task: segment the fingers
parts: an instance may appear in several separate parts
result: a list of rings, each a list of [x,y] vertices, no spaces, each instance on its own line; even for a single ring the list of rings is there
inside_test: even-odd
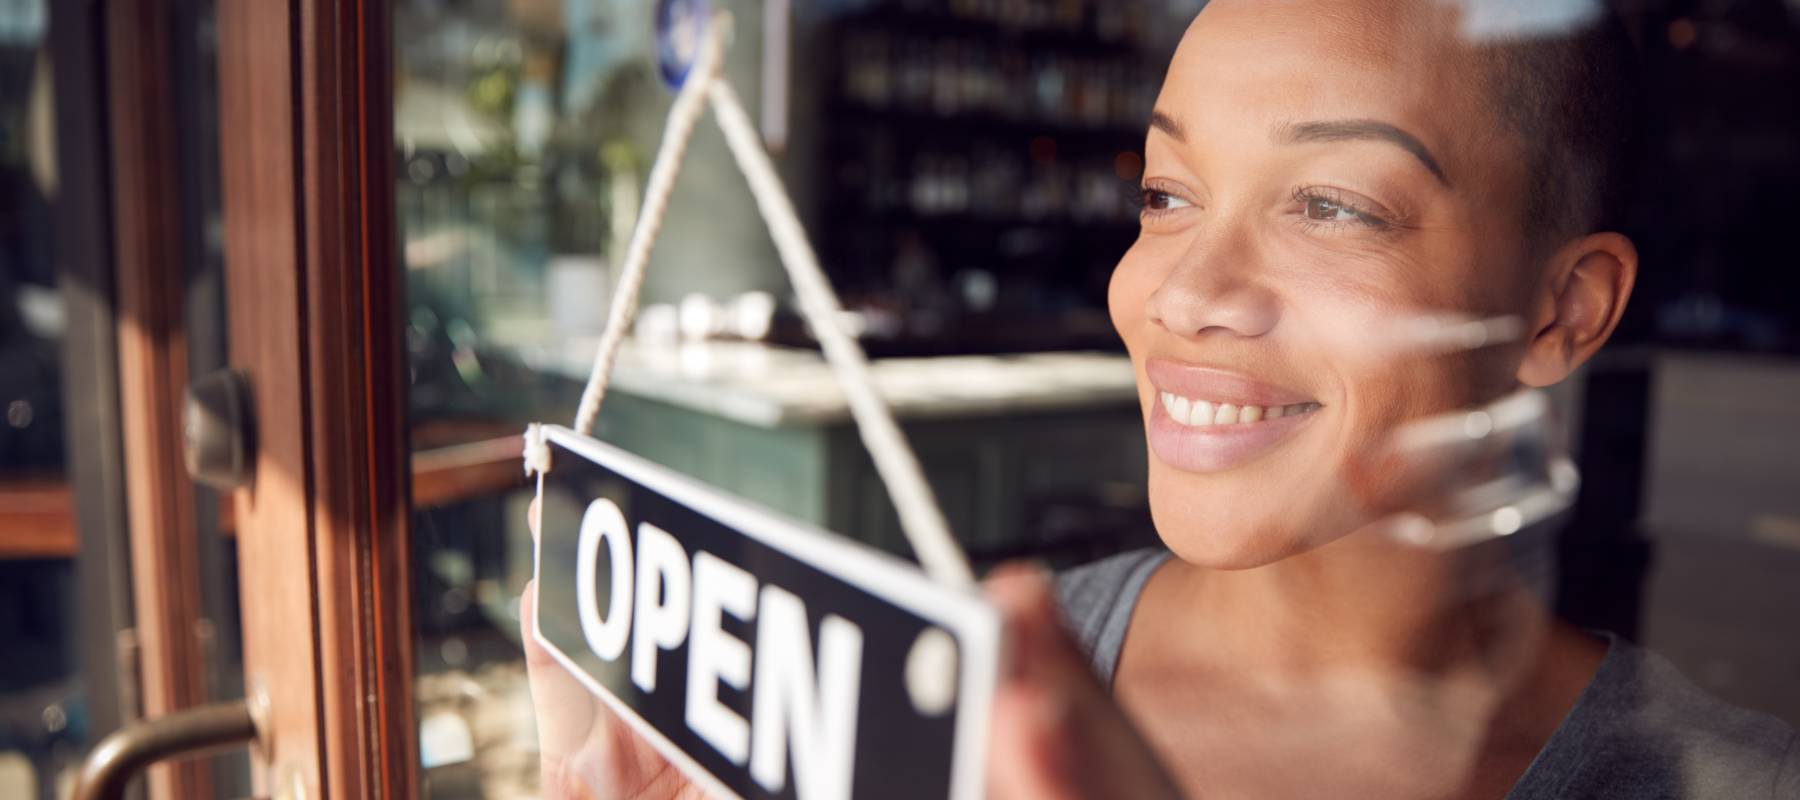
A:
[[[1070,751],[1069,737],[1057,735],[1061,727],[1042,718],[1055,701],[1025,685],[1010,683],[1002,686],[995,696],[988,759],[989,797],[998,800],[1041,798],[1048,800],[1072,800],[1079,797],[1077,777],[1067,771],[1079,756]]]
[[[995,570],[985,581],[985,593],[1001,614],[1007,643],[1003,654],[1002,681],[994,701],[990,756],[990,795],[997,798],[1077,798],[1077,777],[1068,771],[1078,755],[1070,751],[1074,743],[1066,731],[1068,709],[1063,700],[1063,682],[1080,680],[1080,676],[1068,676],[1062,681],[1044,675],[1062,670],[1064,660],[1050,631],[1057,624],[1052,593],[1044,576],[1029,565],[1007,565]]]
[[[995,569],[984,583],[987,596],[1000,612],[1008,641],[1003,661],[1007,676],[1031,682],[1079,688],[1084,692],[1104,698],[1106,692],[1092,673],[1085,655],[1064,629],[1052,582],[1046,572],[1031,565],[1011,564]]]
[[[520,596],[519,611],[521,626],[521,637],[529,670],[550,667],[561,669],[561,666],[536,639],[537,621],[537,583],[533,580],[527,582]]]
[[[537,613],[537,584],[533,581],[527,584],[520,600],[520,613],[529,685],[536,717],[541,753],[547,765],[554,760],[558,763],[574,754],[587,738],[596,721],[599,710],[595,698],[563,668],[536,639]]]
[[[586,739],[595,722],[595,699],[563,667],[537,639],[538,586],[534,578],[524,586],[519,603],[521,637],[538,730],[540,749],[547,773],[561,773],[561,763],[576,751]],[[539,535],[541,502],[541,497],[532,499],[528,512],[528,524],[536,544]]]
[[[542,498],[541,494],[534,497],[528,506],[528,526],[535,545],[539,544],[541,539],[541,524]]]
[[[1007,657],[995,703],[990,754],[990,790],[996,797],[1065,798],[1129,797],[1154,798],[1179,796],[1172,781],[1146,744],[1091,671],[1085,656],[1062,627],[1051,582],[1042,571],[1017,566],[998,569],[986,582],[987,595],[1001,613],[1008,638]]]

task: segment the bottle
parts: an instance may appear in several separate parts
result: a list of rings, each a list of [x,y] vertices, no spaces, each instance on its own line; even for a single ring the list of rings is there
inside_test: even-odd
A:
[[[1061,118],[1065,111],[1066,93],[1066,83],[1059,57],[1049,56],[1040,56],[1034,65],[1036,116],[1041,119],[1056,120]]]
[[[961,84],[960,75],[960,60],[957,46],[951,42],[940,42],[935,49],[931,72],[932,76],[932,110],[940,116],[953,116],[958,114]]]

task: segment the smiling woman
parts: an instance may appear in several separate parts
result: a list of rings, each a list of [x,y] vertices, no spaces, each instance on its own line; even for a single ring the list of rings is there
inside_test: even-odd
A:
[[[1067,573],[1058,580],[1063,609],[1108,688],[1183,789],[1197,795],[1263,797],[1787,797],[1800,795],[1800,759],[1787,724],[1711,700],[1655,655],[1556,620],[1518,557],[1541,536],[1429,551],[1413,546],[1444,514],[1521,491],[1519,479],[1506,473],[1475,490],[1452,494],[1444,463],[1416,448],[1431,419],[1449,420],[1456,440],[1489,439],[1501,398],[1562,381],[1608,340],[1630,296],[1639,262],[1633,241],[1610,228],[1626,188],[1634,103],[1617,21],[1586,12],[1546,31],[1503,3],[1275,3],[1215,0],[1191,24],[1172,61],[1147,135],[1141,235],[1113,273],[1109,309],[1134,363],[1150,449],[1149,494],[1157,530],[1171,553],[1135,552]],[[1421,319],[1503,320],[1516,335],[1477,338],[1451,353],[1388,344]],[[1520,530],[1524,503],[1500,504],[1488,536]]]
[[[1514,125],[1483,73],[1489,50],[1515,44],[1466,41],[1454,7],[1432,2],[1308,16],[1298,7],[1259,8],[1218,2],[1198,17],[1174,58],[1147,136],[1143,231],[1114,274],[1110,296],[1114,320],[1138,367],[1151,448],[1152,509],[1164,538],[1179,555],[1214,566],[1261,566],[1343,537],[1367,519],[1343,495],[1359,467],[1403,421],[1492,401],[1518,387],[1557,383],[1605,342],[1622,311],[1635,275],[1637,254],[1628,238],[1594,228],[1587,208],[1541,224],[1535,221],[1538,152],[1582,154],[1582,141],[1536,143],[1514,131],[1560,132],[1570,125]],[[1520,319],[1527,329],[1523,339],[1452,358],[1400,358],[1370,343],[1405,320],[1446,313]],[[1282,405],[1284,414],[1259,426],[1195,428],[1194,408],[1212,409],[1214,423],[1239,419],[1244,406]],[[1593,180],[1585,168],[1548,178],[1559,188]],[[1532,241],[1575,228],[1546,252]],[[1599,95],[1618,77],[1589,71]],[[1156,399],[1166,392],[1184,419]]]
[[[820,136],[813,231],[846,299],[866,310],[869,343],[911,326],[956,331],[941,313],[961,293],[970,308],[1074,302],[1030,287],[1077,282],[1050,253],[1077,259],[1076,238],[1105,251],[1105,280],[1089,282],[1127,353],[1116,358],[1130,439],[1139,472],[1117,494],[1143,498],[1160,543],[1049,576],[1012,567],[989,574],[986,597],[1006,628],[984,759],[988,797],[1515,798],[1800,797],[1800,755],[1790,723],[1716,700],[1647,648],[1559,619],[1549,595],[1562,526],[1584,485],[1549,391],[1585,367],[1619,327],[1639,276],[1639,246],[1620,224],[1638,125],[1629,40],[1596,0],[1343,0],[991,3],[872,0],[846,12],[841,63],[822,62],[845,96],[813,111],[835,135]],[[663,537],[637,530],[635,592],[610,584],[629,616],[589,591],[586,627],[545,615],[572,652],[700,667],[699,713],[668,726],[699,736],[678,754],[588,695],[538,633],[537,602],[559,593],[542,571],[520,604],[544,790],[553,796],[690,797],[703,792],[681,754],[755,768],[768,708],[756,685],[809,686],[830,670],[825,618],[776,629],[756,590],[784,583],[720,570],[708,557],[649,559]],[[819,767],[829,747],[770,734],[763,774],[733,786],[777,796],[850,796],[934,794],[913,768],[849,774]],[[1120,68],[1103,22],[1135,13],[1170,17],[1161,85]],[[966,451],[920,459],[945,505],[992,506],[981,473],[1013,457]],[[1107,460],[1093,438],[1062,446],[1064,429],[1013,403],[1007,413],[1030,425],[1021,475]],[[782,712],[819,732],[852,717],[815,685]],[[1118,211],[1112,177],[1128,181],[1139,212],[1116,250],[1103,237]],[[1583,449],[1589,485],[1624,471],[1605,439]],[[795,649],[779,671],[761,667],[765,631],[796,647],[813,635],[819,655]],[[866,631],[863,687],[877,682],[879,630],[854,619]],[[894,740],[902,719],[863,704],[859,717]],[[799,124],[782,165],[803,175],[809,152]],[[1107,138],[1106,123],[1123,113],[1143,154]],[[1589,432],[1625,415],[1592,400]],[[955,391],[996,384],[985,361]],[[1040,317],[1021,327],[1053,335],[1071,323]],[[673,587],[659,596],[643,578],[647,562]],[[982,510],[970,538],[1006,524]],[[593,590],[605,571],[567,578]],[[681,239],[710,225],[669,223]],[[776,476],[774,455],[747,469]],[[1019,260],[1031,283],[997,265]],[[1040,382],[1066,394],[1064,374]],[[1108,552],[1136,546],[1112,534]],[[1093,19],[1096,41],[1074,33]]]

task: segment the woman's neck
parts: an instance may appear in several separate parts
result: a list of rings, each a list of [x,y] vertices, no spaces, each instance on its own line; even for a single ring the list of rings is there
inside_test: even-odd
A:
[[[1175,561],[1158,571],[1147,586],[1115,675],[1114,690],[1175,770],[1194,788],[1247,787],[1244,794],[1314,795],[1366,767],[1367,796],[1500,796],[1517,781],[1586,687],[1605,652],[1594,640],[1554,620],[1506,543],[1447,555],[1404,548],[1381,536],[1362,536],[1260,568],[1231,571],[1206,569]],[[1314,772],[1271,779],[1269,765],[1311,763]],[[1297,791],[1266,792],[1270,780]],[[1221,763],[1236,757],[1237,775]]]
[[[1507,673],[1523,670],[1549,634],[1551,616],[1501,543],[1446,554],[1406,546],[1374,531],[1363,531],[1318,549],[1256,569],[1212,570],[1176,562],[1158,593],[1178,613],[1160,616],[1179,625],[1204,627],[1204,634],[1177,637],[1198,658],[1228,658],[1238,668],[1253,668],[1266,678],[1308,678],[1327,670],[1417,676],[1474,670]]]

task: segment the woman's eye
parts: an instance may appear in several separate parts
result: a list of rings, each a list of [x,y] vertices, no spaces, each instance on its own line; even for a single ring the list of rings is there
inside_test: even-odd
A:
[[[1357,217],[1356,211],[1323,198],[1315,198],[1308,199],[1306,208],[1308,218],[1319,221],[1339,222],[1346,221],[1354,221]]]
[[[1307,200],[1307,218],[1321,222],[1354,222],[1363,218],[1363,214],[1357,214],[1353,208],[1346,205],[1335,204],[1320,196]]]
[[[1154,189],[1145,189],[1143,195],[1143,206],[1146,210],[1155,211],[1168,211],[1191,206],[1189,202],[1170,193]]]
[[[1307,195],[1300,198],[1304,203],[1304,214],[1309,221],[1331,224],[1350,223],[1372,228],[1382,228],[1387,226],[1387,221],[1370,213],[1358,209],[1350,204],[1319,195]]]

